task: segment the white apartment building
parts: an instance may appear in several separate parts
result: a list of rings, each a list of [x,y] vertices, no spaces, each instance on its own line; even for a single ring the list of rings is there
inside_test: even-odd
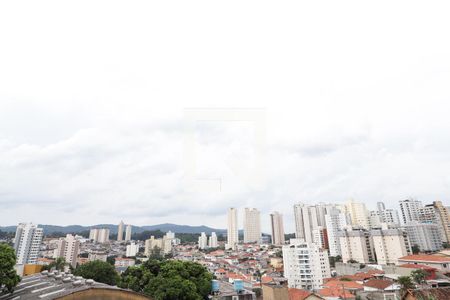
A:
[[[76,268],[78,253],[79,255],[80,241],[76,237],[70,234],[67,234],[65,238],[60,238],[57,243],[57,247],[54,251],[54,255],[53,256],[54,258],[63,257],[67,263],[69,263],[72,267]]]
[[[448,242],[447,237],[447,232],[444,227],[443,220],[440,215],[440,211],[432,204],[429,204],[419,209],[419,219],[421,223],[429,223],[436,224],[438,227],[441,237],[442,242]]]
[[[401,218],[402,224],[406,224],[410,222],[419,221],[420,221],[419,214],[419,209],[423,207],[422,202],[417,200],[411,199],[408,199],[400,201],[399,200]]]
[[[126,246],[126,257],[135,257],[139,251],[139,244],[132,242],[132,243]]]
[[[352,199],[351,199],[346,202],[346,203],[345,207],[348,214],[350,214],[351,220],[353,225],[356,226],[366,229],[370,229],[369,218],[369,214],[364,203],[356,202]]]
[[[212,232],[210,238],[209,236],[209,240],[208,244],[210,248],[217,248],[218,246],[218,240],[217,236],[215,232]]]
[[[129,224],[126,226],[125,241],[131,241],[132,230],[132,226],[133,225]]]
[[[342,258],[343,262],[346,263],[351,260],[361,263],[368,263],[375,262],[375,257],[374,252],[373,241],[368,230],[360,229],[353,230],[350,228],[346,228],[346,229],[338,233],[341,250]]]
[[[384,223],[382,229],[372,230],[370,233],[373,240],[373,244],[374,250],[378,264],[385,265],[398,264],[398,259],[407,255],[411,254],[411,249],[408,237],[406,232],[400,229],[388,229],[386,224]]]
[[[386,209],[382,211],[380,211],[380,216],[382,223],[385,223],[392,227],[396,227],[400,226],[400,221],[398,213],[398,211],[394,209]]]
[[[313,229],[313,233],[312,231],[313,237],[313,243],[317,245],[319,247],[323,249],[329,249],[328,241],[327,230],[325,227],[319,226],[317,228]]]
[[[370,211],[369,218],[369,225],[371,229],[377,229],[381,228],[382,221],[381,219],[380,212],[378,211]]]
[[[122,221],[121,221],[118,226],[117,242],[118,241],[123,241],[124,226],[124,222]]]
[[[236,249],[236,247],[239,241],[238,228],[238,212],[237,208],[229,208],[228,212],[227,233],[227,240],[226,249]]]
[[[313,230],[320,226],[325,226],[325,217],[327,209],[327,205],[323,204],[313,205],[308,205],[301,203],[294,205],[294,215],[296,230],[296,238],[302,239],[308,243],[314,243],[314,235]]]
[[[43,237],[43,229],[38,227],[31,223],[21,223],[17,225],[16,233],[14,243],[14,249],[17,257],[16,264],[36,264],[39,252]]]
[[[442,249],[442,241],[441,232],[436,224],[428,223],[410,222],[404,226],[403,224],[403,229],[407,232],[410,242],[411,246],[417,245],[421,251],[437,251]]]
[[[109,242],[109,238],[110,230],[107,228],[94,228],[96,229],[91,229],[90,232],[89,239],[92,240],[97,243],[105,243]]]
[[[349,225],[351,224],[350,216],[347,214],[337,209],[329,210],[329,213],[325,216],[329,248],[330,256],[341,256],[341,250],[338,233]]]
[[[260,212],[255,208],[245,208],[244,213],[244,243],[261,243],[261,233]]]
[[[151,238],[146,240],[145,243],[145,248],[144,253],[146,256],[150,256],[155,248],[155,247],[161,249],[161,251],[165,254],[169,254],[172,250],[172,246],[175,239],[169,237],[168,238],[167,234],[161,238],[155,239],[152,235]]]
[[[444,241],[450,242],[450,209],[448,209],[448,207],[443,206],[442,202],[440,201],[434,201],[433,204],[437,213],[438,218],[440,219],[440,224],[441,222],[444,231],[445,237]]]
[[[283,255],[284,277],[288,279],[288,286],[291,288],[295,288],[311,290],[315,290],[320,289],[324,279],[331,276],[330,268],[327,251],[320,248],[314,244],[309,244],[299,239],[290,239],[290,245],[284,245],[282,249]]]
[[[205,232],[202,232],[198,239],[198,245],[199,249],[206,249],[208,246],[207,240],[208,241],[206,234],[205,233]]]
[[[285,237],[283,219],[283,215],[278,212],[272,212],[274,213],[270,214],[271,226],[272,240],[272,244],[277,245],[284,245],[285,243]]]

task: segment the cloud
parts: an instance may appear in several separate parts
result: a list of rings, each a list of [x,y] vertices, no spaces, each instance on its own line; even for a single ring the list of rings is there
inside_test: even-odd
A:
[[[264,3],[190,4],[141,3],[124,6],[108,2],[89,3],[89,9],[57,2],[24,7],[16,4],[0,4],[0,38],[6,46],[0,48],[0,206],[0,226],[25,221],[60,224],[118,223],[121,218],[138,225],[168,222],[225,227],[227,207],[257,206],[264,214],[262,227],[268,230],[268,213],[275,209],[285,214],[287,231],[293,231],[292,206],[295,202],[340,202],[352,197],[373,207],[380,199],[393,208],[400,199],[412,196],[427,202],[439,199],[450,205],[449,149],[450,40],[445,38],[450,21],[446,14],[448,3],[422,5],[408,1],[367,3],[356,2],[292,3],[274,6]],[[265,138],[260,184],[253,184],[248,175],[258,161],[253,123],[244,120],[237,122],[199,120],[194,126],[196,170],[194,178],[187,178],[185,141],[188,130],[184,113],[191,108],[224,110],[259,109],[265,112],[264,134]],[[198,188],[199,179],[216,180],[204,190]]]

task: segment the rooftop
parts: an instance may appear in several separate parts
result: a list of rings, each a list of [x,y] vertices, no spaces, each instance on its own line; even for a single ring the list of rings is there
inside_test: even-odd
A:
[[[431,262],[446,263],[450,263],[450,257],[445,257],[434,255],[410,255],[406,256],[399,258],[399,260],[404,261],[418,261]]]
[[[138,296],[136,293],[90,280],[86,280],[86,279],[62,272],[50,272],[44,271],[44,272],[23,277],[20,283],[16,287],[13,293],[11,294],[0,293],[0,300],[32,300],[41,299],[46,300],[53,299],[57,299],[64,296],[91,289],[115,290],[134,294]],[[139,298],[148,299],[148,298],[139,294]]]

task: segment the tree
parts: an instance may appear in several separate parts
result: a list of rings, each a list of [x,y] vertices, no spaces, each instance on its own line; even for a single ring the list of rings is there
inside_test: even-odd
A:
[[[407,276],[400,276],[398,279],[398,284],[400,285],[400,289],[402,297],[406,294],[408,290],[416,288],[415,287],[415,286],[411,279],[411,277]]]
[[[352,259],[351,259],[346,262],[348,263],[358,263],[356,260]]]
[[[64,258],[62,257],[58,257],[56,260],[47,265],[43,266],[42,270],[49,270],[54,269],[60,271],[64,271],[65,266],[68,265]]]
[[[10,246],[4,243],[0,243],[0,287],[3,291],[11,293],[13,292],[15,286],[20,282],[20,278],[17,274],[14,268],[16,262],[16,258],[14,249]]]
[[[98,282],[104,283],[110,285],[116,285],[120,278],[115,269],[110,263],[98,260],[95,260],[79,266],[75,269],[73,273],[77,276],[81,276],[87,279],[92,279]]]
[[[416,244],[411,247],[413,254],[418,254],[420,251],[420,247]]]
[[[421,269],[417,269],[411,272],[411,276],[414,282],[415,282],[419,285],[426,283],[426,282],[425,278],[427,277],[427,273],[423,270]]]
[[[131,289],[137,292],[146,294],[156,300],[196,300],[207,299],[210,292],[212,276],[203,266],[197,263],[174,260],[160,260],[150,259],[140,266],[130,267],[121,275],[120,287]]]

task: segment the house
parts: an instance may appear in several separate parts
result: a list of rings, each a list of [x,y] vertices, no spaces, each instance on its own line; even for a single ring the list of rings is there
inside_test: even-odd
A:
[[[290,288],[289,289],[289,300],[323,300],[324,298],[310,291],[302,289]]]
[[[446,300],[450,299],[450,287],[447,287],[443,288],[435,288],[427,289],[409,290],[402,298],[402,300],[421,300],[425,299],[442,300]]]
[[[398,284],[390,280],[378,279],[372,279],[365,282],[363,283],[364,291],[367,292],[371,292],[382,291],[380,292],[388,291],[392,291],[399,290],[400,288]]]
[[[418,264],[427,266],[435,268],[440,271],[444,273],[450,273],[450,257],[447,257],[435,255],[407,255],[409,256],[405,256],[398,259],[399,264]]]
[[[339,300],[343,299],[350,300],[354,299],[357,297],[355,295],[346,290],[341,287],[328,287],[330,288],[325,288],[318,290],[318,294],[324,299],[327,300]]]

